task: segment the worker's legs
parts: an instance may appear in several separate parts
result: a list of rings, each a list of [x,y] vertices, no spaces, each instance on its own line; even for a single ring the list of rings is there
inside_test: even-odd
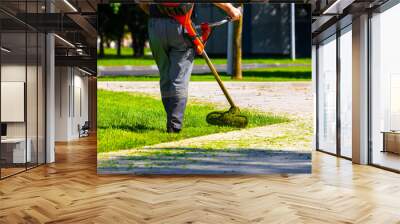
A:
[[[171,19],[151,19],[149,23],[149,33],[150,45],[160,73],[160,87],[163,104],[167,115],[167,130],[173,132],[179,132],[182,127],[183,120],[188,94],[188,86],[193,65],[194,55],[194,51],[189,40],[183,36],[183,29],[177,22]]]
[[[181,130],[183,121],[185,108],[186,108],[187,98],[169,97],[163,97],[162,100],[165,110],[167,114],[167,131],[170,132],[178,132]]]

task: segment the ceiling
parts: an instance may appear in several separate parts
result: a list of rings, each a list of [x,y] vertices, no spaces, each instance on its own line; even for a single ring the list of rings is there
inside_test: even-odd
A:
[[[8,55],[9,60],[17,61],[21,56],[26,55],[25,48],[25,35],[20,35],[26,31],[39,32],[39,33],[48,32],[58,34],[55,38],[55,43],[56,65],[71,65],[80,67],[95,73],[96,72],[97,36],[97,16],[96,12],[98,4],[102,2],[101,0],[22,0],[0,0],[0,24],[3,35],[3,45],[12,50]],[[36,48],[35,46],[28,45],[27,49],[28,59],[32,55]]]

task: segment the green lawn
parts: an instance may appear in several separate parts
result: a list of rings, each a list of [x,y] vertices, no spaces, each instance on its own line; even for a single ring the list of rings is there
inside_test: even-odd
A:
[[[297,81],[311,81],[311,66],[297,66],[295,67],[269,68],[265,68],[253,69],[249,71],[243,71],[243,80],[233,80],[236,81],[268,81],[272,82]],[[99,81],[159,81],[159,77],[156,73],[155,75],[145,76],[107,76],[98,78]],[[209,73],[207,74],[192,74],[191,81],[215,81],[214,76]],[[231,77],[225,73],[220,73],[222,80],[227,81],[232,81]]]
[[[117,54],[117,49],[115,48],[105,48],[105,53],[106,57],[114,58],[118,57]],[[125,47],[121,48],[121,56],[127,56],[131,57],[133,54],[133,49],[129,47]],[[145,48],[145,55],[151,55],[151,51],[150,48]],[[97,52],[99,53],[99,49]]]
[[[121,53],[122,55],[118,57],[116,54],[116,49],[105,48],[105,54],[106,54],[105,58],[98,58],[97,63],[98,61],[98,66],[115,66],[136,65],[134,66],[156,65],[150,53],[150,49],[146,48],[145,51],[145,56],[141,58],[132,58],[132,48],[122,48]],[[311,65],[311,59],[307,58],[299,59],[292,61],[291,59],[283,58],[244,58],[242,61],[243,64],[259,63],[264,64],[286,64],[290,63]],[[225,58],[212,58],[213,64],[227,64],[227,59]],[[195,60],[195,65],[205,65],[205,60],[198,55]]]
[[[164,111],[160,100],[144,95],[133,93],[98,90],[98,152],[116,151],[122,149],[127,149],[160,143],[174,141],[187,138],[234,130],[236,128],[211,126],[206,123],[205,118],[208,113],[215,110],[214,106],[207,104],[192,103],[188,105],[185,115],[184,128],[182,132],[178,134],[169,134],[165,132],[165,124],[166,120]],[[261,126],[285,122],[289,122],[289,119],[281,116],[251,111],[243,111],[243,113],[249,117],[249,127]]]

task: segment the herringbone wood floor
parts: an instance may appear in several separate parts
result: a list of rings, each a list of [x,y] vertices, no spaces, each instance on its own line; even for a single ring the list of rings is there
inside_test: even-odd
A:
[[[96,176],[96,146],[94,137],[78,142],[57,145],[57,162],[51,165],[43,166],[19,175],[0,181],[0,223],[173,223],[340,223],[400,223],[400,175],[371,167],[352,165],[350,162],[317,152],[313,154],[313,175],[240,176],[145,177],[129,176]]]

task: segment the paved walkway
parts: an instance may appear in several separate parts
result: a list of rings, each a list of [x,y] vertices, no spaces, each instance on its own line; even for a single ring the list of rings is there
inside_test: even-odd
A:
[[[158,75],[158,69],[156,65],[150,66],[98,66],[98,76],[131,76],[152,75]],[[253,64],[243,64],[242,67],[243,70],[249,70],[259,68],[266,68],[285,67],[306,66],[310,65],[302,64],[265,64],[255,63]],[[194,65],[193,69],[192,74],[201,74],[208,73],[211,71],[207,65]],[[226,72],[226,63],[221,65],[215,65],[218,72]]]
[[[112,160],[117,162],[118,166],[107,166],[107,162],[103,160],[104,165],[100,164],[98,168],[98,173],[111,174],[119,173],[120,174],[179,174],[267,174],[286,173],[288,174],[311,173],[311,154],[307,152],[279,151],[275,150],[260,150],[247,148],[235,150],[215,150],[210,153],[210,150],[197,148],[177,148],[175,147],[170,150],[163,148],[154,148],[146,150],[147,154],[151,151],[158,151],[154,156],[146,156],[145,158],[141,156],[127,156],[127,152],[123,155],[117,153],[108,157],[108,161]]]

